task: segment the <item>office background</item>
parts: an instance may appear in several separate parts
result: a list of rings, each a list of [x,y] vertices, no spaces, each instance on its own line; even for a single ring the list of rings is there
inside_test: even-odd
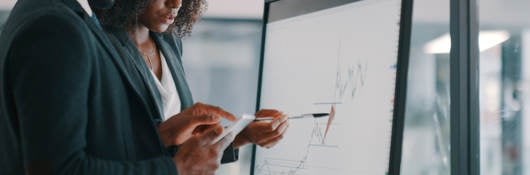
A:
[[[530,174],[530,32],[529,0],[414,0],[413,22],[408,83],[407,102],[401,172],[406,175],[481,174],[486,175],[521,175]],[[261,31],[262,0],[224,0],[222,1],[210,1],[209,10],[203,19],[196,25],[192,36],[184,40],[184,64],[188,80],[196,101],[218,105],[236,114],[254,112],[256,100]],[[244,175],[249,174],[251,147],[242,148],[239,162],[222,166],[218,174]],[[0,29],[15,2],[15,0],[0,0]],[[465,97],[454,95],[462,91],[463,96],[470,98],[469,103],[460,104],[455,102]],[[449,53],[453,41],[453,54]],[[454,105],[462,106],[455,109]]]

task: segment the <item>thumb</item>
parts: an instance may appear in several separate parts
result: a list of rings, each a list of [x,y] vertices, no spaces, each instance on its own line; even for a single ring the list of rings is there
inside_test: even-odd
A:
[[[214,139],[215,139],[223,133],[223,127],[219,125],[210,128],[205,131],[204,134],[201,135],[201,141],[204,143],[208,144],[212,143]]]
[[[190,125],[194,127],[202,125],[213,125],[219,123],[221,118],[219,116],[209,115],[202,115],[193,117],[192,118],[190,122]]]
[[[235,138],[235,136],[233,132],[230,132],[230,133],[221,139],[221,140],[214,144],[215,147],[217,151],[221,152],[227,148],[229,146],[230,146]]]

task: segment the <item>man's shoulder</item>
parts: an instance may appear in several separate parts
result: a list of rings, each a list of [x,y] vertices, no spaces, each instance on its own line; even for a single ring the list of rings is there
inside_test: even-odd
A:
[[[64,24],[69,24],[74,26],[78,26],[85,25],[83,20],[80,18],[79,14],[75,13],[69,4],[65,4],[62,0],[22,0],[17,3],[15,7],[12,11],[5,24],[4,28],[5,34],[14,34],[21,30],[37,25],[40,26],[45,26],[49,25],[50,28],[53,28],[57,23]]]
[[[90,31],[84,20],[72,9],[60,0],[41,0],[47,2],[51,4],[43,4],[39,2],[40,0],[19,0],[8,19],[0,35],[0,65],[8,61],[8,55],[14,50],[25,48],[29,45],[40,43],[41,45],[40,49],[57,49],[59,44],[64,48],[86,48],[92,42],[91,35],[87,35]]]
[[[123,46],[127,45],[127,41],[129,37],[128,33],[127,33],[126,29],[109,25],[103,25],[102,27],[105,33],[108,37],[112,43],[118,46]]]
[[[63,2],[63,0],[19,0],[15,6],[3,28],[0,38],[3,42],[0,45],[0,58],[6,56],[13,43],[18,42],[47,41],[51,43],[63,41],[72,44],[78,44],[85,45],[89,40],[90,35],[86,35],[90,30],[85,21],[81,18],[80,14],[76,13],[72,8]],[[56,37],[54,36],[60,31],[62,37]],[[54,40],[44,39],[48,37],[54,37],[56,38]],[[50,4],[42,4],[48,2]]]

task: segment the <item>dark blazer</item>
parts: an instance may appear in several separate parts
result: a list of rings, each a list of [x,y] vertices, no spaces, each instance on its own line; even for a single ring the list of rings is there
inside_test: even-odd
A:
[[[19,0],[10,15],[0,38],[0,174],[5,175],[30,173],[35,174],[117,175],[122,174],[177,174],[175,165],[162,143],[157,132],[157,120],[160,116],[160,112],[148,88],[138,83],[139,79],[129,73],[127,63],[123,61],[101,29],[83,10],[75,0]],[[192,102],[185,101],[186,106]]]
[[[109,38],[121,56],[130,68],[130,74],[135,76],[138,79],[146,80],[144,83],[151,91],[154,98],[158,105],[158,109],[162,112],[161,98],[155,85],[155,80],[151,74],[141,54],[129,36],[125,29],[108,26],[103,26]],[[182,43],[180,39],[169,33],[157,33],[151,32],[150,34],[157,46],[161,51],[165,58],[175,83],[181,102],[181,111],[193,105],[193,101],[191,93],[185,77],[184,69],[181,61],[182,55]],[[223,155],[222,163],[227,163],[235,161],[238,159],[238,150],[233,148],[233,146],[229,146],[225,151]]]

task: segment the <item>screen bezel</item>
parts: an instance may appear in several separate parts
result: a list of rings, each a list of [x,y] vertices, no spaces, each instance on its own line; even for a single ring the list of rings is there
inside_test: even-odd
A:
[[[388,173],[392,175],[399,175],[401,162],[405,113],[406,93],[406,89],[408,73],[409,58],[411,34],[412,20],[413,0],[401,0],[401,11],[398,47],[398,56],[396,76],[394,109],[392,127],[390,154]],[[329,0],[325,1],[317,0],[266,0],[264,8],[262,31],[262,38],[260,58],[257,99],[256,106],[256,112],[260,109],[264,59],[266,36],[267,24],[278,20],[295,17],[301,15],[325,9],[359,1],[362,0]],[[250,171],[250,175],[254,175],[255,167],[256,152],[257,146],[253,145]],[[302,2],[305,6],[299,6]],[[271,5],[274,9],[271,13]]]

